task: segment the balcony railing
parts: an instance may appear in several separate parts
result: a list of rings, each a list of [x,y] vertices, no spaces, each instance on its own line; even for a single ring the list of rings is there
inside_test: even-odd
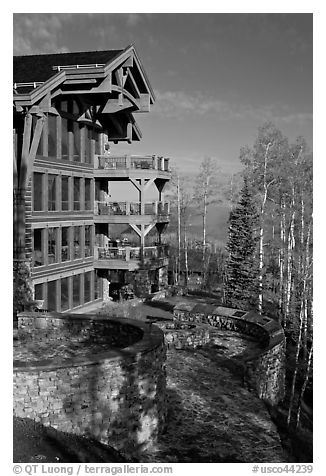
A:
[[[142,247],[132,247],[128,246],[118,247],[95,247],[95,259],[102,260],[112,260],[131,261],[133,260],[138,261],[142,259],[145,261],[149,261],[153,260],[163,259],[168,257],[168,245],[157,245],[159,246]]]
[[[142,202],[113,202],[95,201],[94,211],[95,215],[125,216],[139,215],[169,215],[170,210],[170,206],[169,202],[165,202],[157,201],[141,203]]]
[[[135,169],[141,169],[146,170],[150,169],[155,170],[169,172],[169,160],[168,158],[153,156],[115,156],[95,155],[95,163],[98,169],[120,170]]]

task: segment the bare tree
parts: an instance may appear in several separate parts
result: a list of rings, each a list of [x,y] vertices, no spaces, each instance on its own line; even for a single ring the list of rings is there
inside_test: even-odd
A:
[[[203,262],[204,282],[206,281],[207,265],[206,255],[207,249],[207,215],[208,207],[211,203],[216,202],[217,192],[217,181],[219,169],[215,161],[209,157],[203,159],[200,165],[200,170],[195,182],[194,199],[197,203],[199,202],[203,220],[202,233],[202,250],[203,254],[202,258]]]
[[[185,279],[187,282],[188,272],[188,251],[187,230],[191,213],[191,209],[193,205],[193,192],[191,182],[187,176],[181,174],[177,168],[174,168],[172,172],[171,191],[171,201],[176,204],[177,228],[177,249],[176,278],[177,285],[180,283],[182,256],[182,240],[183,242],[185,270]],[[182,231],[183,233],[183,241],[182,238]]]

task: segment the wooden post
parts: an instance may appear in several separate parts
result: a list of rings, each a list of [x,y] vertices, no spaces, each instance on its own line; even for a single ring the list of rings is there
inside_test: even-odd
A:
[[[141,206],[141,215],[144,215],[145,213],[144,193],[144,181],[142,178],[140,181],[139,198],[139,199]]]
[[[25,206],[26,188],[30,177],[34,160],[41,136],[44,122],[44,117],[39,117],[37,121],[32,142],[31,144],[32,122],[32,114],[27,113],[24,120],[24,125],[22,149],[21,154],[20,166],[18,170],[16,156],[14,156],[14,185],[17,185],[14,189],[14,246],[14,259],[26,259],[25,234],[25,225],[26,213]]]
[[[130,261],[130,247],[126,247],[126,261]]]
[[[127,216],[130,215],[130,203],[128,200],[126,203],[126,214]]]

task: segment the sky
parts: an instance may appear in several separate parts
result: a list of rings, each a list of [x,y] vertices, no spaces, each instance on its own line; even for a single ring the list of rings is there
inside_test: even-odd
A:
[[[298,135],[303,135],[312,148],[313,77],[312,30],[312,14],[302,13],[245,13],[237,14],[215,13],[91,13],[16,13],[13,17],[13,53],[17,55],[110,49],[121,49],[133,44],[138,52],[156,96],[156,101],[150,112],[135,114],[135,118],[141,129],[143,136],[142,140],[129,145],[123,143],[112,146],[112,153],[155,154],[169,156],[183,173],[196,174],[201,160],[205,157],[213,157],[226,174],[240,171],[239,152],[242,145],[252,145],[256,137],[258,127],[266,121],[271,121],[293,142]]]
[[[156,102],[150,113],[134,115],[143,133],[143,139],[128,146],[123,144],[115,146],[120,153],[155,153],[173,158],[183,172],[195,174],[203,157],[213,156],[225,171],[231,173],[240,169],[239,152],[241,146],[253,143],[259,126],[266,120],[272,120],[292,142],[299,135],[303,135],[312,148],[313,78],[312,13],[266,14],[243,13],[239,14],[212,13],[176,14],[137,14],[15,13],[11,31],[12,15],[8,16],[2,15],[3,53],[8,50],[8,65],[12,58],[8,38],[13,37],[13,51],[15,55],[123,48],[134,43],[156,94]],[[321,2],[310,1],[238,2],[237,6],[230,1],[220,6],[218,1],[214,7],[242,11],[244,7],[250,11],[291,11],[314,12],[314,30],[318,32],[314,50],[315,89],[314,100],[314,144],[317,151],[317,171],[314,178],[314,248],[318,257],[314,265],[315,286],[314,313],[318,316],[324,314],[324,293],[323,276],[326,263],[324,249],[325,231],[324,220],[324,112],[326,100],[324,86],[326,82],[324,38],[326,15]],[[314,363],[315,374],[323,376],[324,356],[319,352],[324,348],[325,320],[318,319],[315,339],[318,356]],[[36,2],[24,3],[17,1],[14,9],[24,11],[33,7],[43,12],[46,8],[65,10],[59,1],[48,6]],[[7,205],[11,192],[9,179],[2,188],[1,202],[4,206],[3,217],[10,222],[11,218]],[[318,456],[324,455],[323,438],[316,437],[314,443],[315,465],[323,460]],[[3,278],[7,281],[11,271],[11,253],[4,253],[2,260]],[[6,314],[11,316],[11,303],[7,286],[2,286]],[[11,339],[4,339],[2,349],[4,362],[11,354]],[[11,426],[10,415],[8,410],[8,424],[4,424],[9,455],[12,450],[8,430]],[[6,365],[7,370],[8,388],[7,402],[11,399],[11,367]],[[203,2],[191,3],[191,8],[204,8],[208,11],[214,10]],[[321,419],[314,431],[315,435],[323,436],[324,426]],[[176,1],[163,3],[171,12],[179,8]],[[2,249],[8,249],[8,232],[0,234],[3,240]],[[223,465],[223,473],[235,472],[233,465]],[[205,465],[205,473],[216,471],[216,466]],[[112,2],[103,2],[102,10],[114,7]],[[101,2],[97,1],[86,6],[95,10]],[[11,320],[5,319],[8,329],[8,336],[11,331]],[[153,3],[147,10],[163,8]],[[9,147],[2,155],[10,157]],[[323,393],[318,391],[320,407]],[[3,145],[12,144],[3,137]],[[66,7],[73,9],[73,0]],[[8,78],[3,75],[4,88]],[[129,2],[123,1],[119,7],[123,7]],[[11,94],[8,89],[8,108]]]

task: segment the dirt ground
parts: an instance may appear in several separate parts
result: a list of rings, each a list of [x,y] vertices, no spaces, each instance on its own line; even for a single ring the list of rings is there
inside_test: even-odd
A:
[[[58,431],[53,428],[44,426],[30,419],[14,418],[13,425],[14,440],[13,443],[13,463],[76,463],[74,462],[87,463],[122,462],[127,461],[118,452],[113,449],[94,440],[65,433]]]

